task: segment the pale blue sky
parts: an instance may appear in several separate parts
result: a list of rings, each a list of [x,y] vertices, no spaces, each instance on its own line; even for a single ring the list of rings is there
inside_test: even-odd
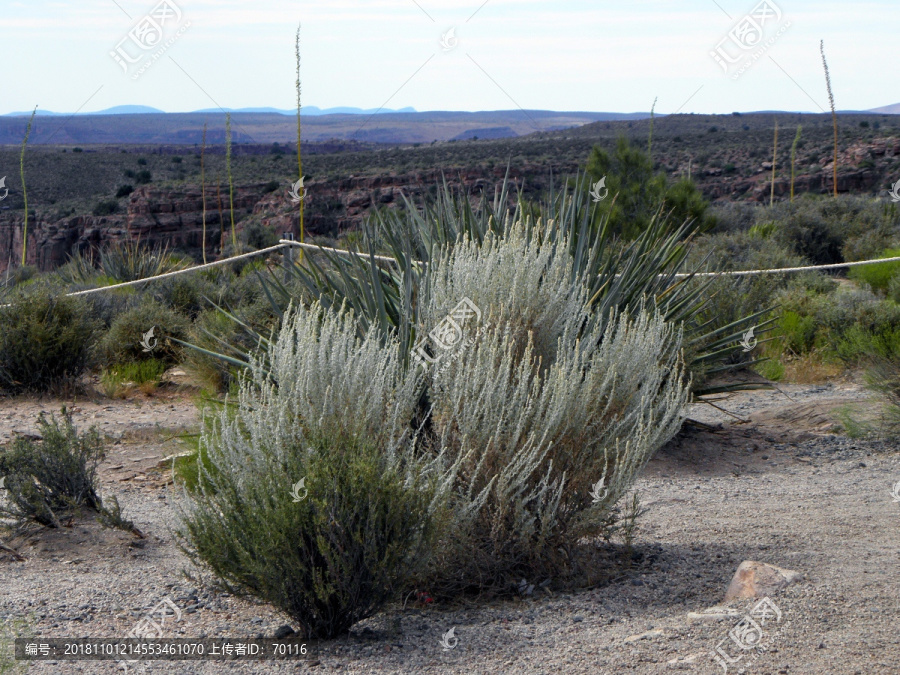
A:
[[[897,48],[900,11],[899,2],[773,0],[783,15],[765,28],[773,34],[790,22],[765,55],[736,80],[726,75],[710,54],[740,19],[754,8],[756,0],[627,1],[539,0],[354,0],[305,1],[176,0],[182,20],[170,19],[165,39],[181,28],[183,33],[157,62],[135,80],[109,54],[158,0],[3,1],[0,16],[0,63],[3,69],[0,114],[39,107],[59,112],[94,111],[118,105],[146,105],[174,112],[222,106],[291,108],[294,104],[294,30],[302,20],[303,98],[304,105],[464,110],[529,109],[630,112],[647,111],[658,96],[657,113],[687,112],[710,113],[778,109],[822,112],[828,105],[819,54],[819,40],[824,38],[838,109],[868,109],[900,102]],[[441,35],[454,26],[457,43],[446,51],[440,46]],[[122,48],[136,58],[133,42]],[[722,48],[731,53],[737,48],[730,41]]]

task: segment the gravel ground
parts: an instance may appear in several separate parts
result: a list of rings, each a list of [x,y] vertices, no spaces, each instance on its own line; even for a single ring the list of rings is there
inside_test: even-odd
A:
[[[741,420],[709,406],[697,406],[689,416],[708,427],[689,426],[649,464],[636,486],[646,509],[627,565],[620,563],[611,582],[573,594],[536,592],[534,597],[450,607],[395,607],[354,627],[350,635],[321,644],[317,659],[303,662],[154,662],[130,668],[133,673],[285,673],[338,671],[348,673],[650,673],[673,672],[722,673],[711,652],[756,601],[738,600],[728,606],[732,616],[697,617],[706,609],[721,605],[730,579],[742,560],[756,560],[799,571],[806,578],[773,596],[782,620],[766,624],[760,648],[741,652],[732,644],[724,648],[742,660],[728,668],[731,673],[899,673],[900,661],[900,504],[891,498],[892,486],[900,480],[900,447],[834,435],[834,408],[853,402],[865,404],[865,392],[851,385],[788,386],[779,392],[746,392],[717,403]],[[182,619],[167,623],[168,637],[270,637],[289,620],[265,605],[212,590],[173,543],[174,495],[166,470],[155,465],[179,449],[176,442],[148,429],[185,427],[197,421],[192,405],[184,399],[106,404],[77,403],[81,422],[98,423],[119,440],[101,471],[104,493],[116,493],[126,515],[148,536],[143,540],[84,521],[60,532],[42,532],[15,543],[25,562],[0,557],[0,620],[12,616],[30,621],[29,634],[46,637],[123,637],[153,605],[168,596],[181,609]],[[30,428],[36,405],[58,410],[59,403],[12,400],[0,403],[0,443],[15,430]],[[28,673],[53,674],[122,672],[111,662],[32,662]],[[452,627],[457,641],[452,649],[442,648],[441,637]]]

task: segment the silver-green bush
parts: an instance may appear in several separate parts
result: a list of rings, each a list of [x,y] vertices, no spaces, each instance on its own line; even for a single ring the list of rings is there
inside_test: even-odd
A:
[[[404,370],[398,343],[382,341],[374,328],[360,340],[352,317],[315,308],[289,312],[265,359],[255,358],[249,373],[242,379],[236,400],[209,422],[201,437],[200,488],[183,503],[183,542],[188,553],[209,566],[229,587],[257,595],[291,615],[311,637],[332,638],[378,610],[426,561],[441,512],[441,500],[452,484],[443,456],[430,457],[417,451],[417,430],[410,426],[421,390],[421,376]]]
[[[583,539],[601,534],[614,507],[654,452],[678,431],[689,389],[680,352],[682,334],[646,308],[634,308],[633,316],[611,313],[604,322],[586,308],[585,290],[570,278],[571,260],[566,243],[527,236],[521,227],[504,238],[485,241],[481,246],[464,241],[437,261],[431,280],[431,300],[424,314],[426,324],[436,325],[465,297],[480,310],[482,326],[465,340],[431,366],[429,391],[437,447],[460,466],[453,496],[451,527],[440,550],[439,569],[433,581],[437,591],[506,586],[511,575],[561,572],[560,549],[572,551]]]

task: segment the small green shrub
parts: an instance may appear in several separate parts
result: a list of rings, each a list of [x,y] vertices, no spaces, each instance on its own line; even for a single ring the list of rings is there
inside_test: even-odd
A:
[[[244,360],[242,356],[258,347],[258,339],[219,309],[211,308],[200,313],[191,328],[189,340],[190,344],[213,353],[223,353],[227,356]],[[208,391],[224,393],[236,384],[239,368],[226,360],[195,349],[186,349],[184,355],[184,366]],[[274,315],[271,306],[265,299],[257,298],[249,304],[237,307],[232,311],[245,324],[261,335],[267,337],[278,327],[278,317]],[[239,289],[243,284],[237,283]]]
[[[125,197],[131,194],[134,190],[133,186],[129,184],[126,184],[119,187],[116,193],[116,198],[120,198]]]
[[[29,667],[29,661],[15,661],[15,639],[28,637],[30,626],[36,619],[33,615],[27,620],[21,616],[0,620],[0,675],[25,675]]]
[[[884,404],[883,414],[881,418],[881,432],[889,438],[897,438],[900,434],[900,339],[893,346],[893,354],[886,356],[876,353],[871,354],[869,359],[870,365],[867,372],[867,382],[870,388],[880,395]]]
[[[36,278],[39,274],[39,270],[34,266],[30,265],[9,267],[0,279],[0,286],[9,289],[17,286],[21,286]]]
[[[62,424],[53,414],[48,421],[42,412],[37,424],[42,438],[38,441],[19,437],[14,441],[11,448],[0,453],[0,476],[4,477],[7,497],[6,505],[0,505],[0,513],[21,523],[32,521],[54,528],[60,527],[60,518],[83,507],[99,512],[102,508],[96,477],[97,468],[104,456],[104,446],[98,429],[94,427],[84,434],[78,434],[69,413],[62,408]]]
[[[279,237],[273,228],[265,226],[257,222],[253,222],[245,227],[243,235],[246,245],[252,249],[261,249],[270,247],[278,244]]]
[[[176,363],[181,355],[181,348],[168,338],[183,339],[187,336],[189,325],[188,319],[148,296],[141,296],[139,303],[115,318],[99,346],[108,364],[123,364],[155,359],[168,363]],[[153,328],[153,335],[145,341],[145,335]],[[152,348],[148,352],[146,344]]]
[[[754,370],[767,379],[773,381],[779,381],[785,376],[785,365],[776,359],[767,359],[754,366]]]
[[[155,385],[160,381],[167,368],[167,364],[159,359],[149,359],[133,363],[120,364],[104,370],[100,377],[103,393],[110,398],[117,398],[125,392],[129,384],[137,386]]]
[[[93,216],[103,216],[112,214],[117,212],[119,206],[117,200],[113,199],[101,200],[93,207]]]
[[[137,185],[149,184],[152,180],[152,173],[148,170],[140,170],[134,174],[134,179]]]
[[[769,222],[759,223],[751,227],[749,231],[750,236],[757,237],[765,239],[771,237],[777,230],[778,224],[773,221],[767,221]]]
[[[13,298],[10,306],[0,308],[0,387],[12,392],[33,391],[46,391],[73,386],[90,365],[100,326],[90,315],[88,304],[79,298],[52,295],[50,291],[43,289]]]
[[[796,312],[788,310],[783,312],[778,324],[778,330],[784,341],[784,347],[795,354],[800,355],[808,353],[813,347],[816,334],[816,323],[814,317],[801,315]]]
[[[885,360],[889,361],[895,358],[900,359],[900,328],[894,329],[884,329],[880,331],[873,331],[855,323],[840,335],[835,345],[835,350],[838,356],[846,362],[853,364],[862,364],[874,360]]]
[[[892,277],[888,285],[887,292],[888,297],[895,303],[900,304],[900,273]]]
[[[848,276],[852,279],[866,283],[876,291],[888,292],[893,279],[900,278],[900,261],[867,265],[851,268]],[[900,249],[886,249],[878,258],[887,258],[900,257]]]
[[[180,314],[187,316],[194,320],[205,309],[210,307],[208,300],[215,301],[221,289],[207,279],[193,273],[154,282],[152,288],[148,289],[157,300]]]

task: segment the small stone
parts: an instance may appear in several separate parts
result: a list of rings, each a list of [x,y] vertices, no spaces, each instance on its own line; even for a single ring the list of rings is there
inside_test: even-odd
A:
[[[663,632],[660,628],[655,630],[647,631],[643,633],[629,636],[623,641],[627,644],[636,642],[640,640],[649,639],[663,636]]]
[[[294,630],[288,625],[283,625],[276,630],[274,634],[274,639],[283,639],[294,635]]]
[[[728,587],[725,598],[725,602],[739,598],[755,598],[771,595],[790,584],[803,578],[802,574],[798,572],[755,561],[744,561],[739,566]]]

